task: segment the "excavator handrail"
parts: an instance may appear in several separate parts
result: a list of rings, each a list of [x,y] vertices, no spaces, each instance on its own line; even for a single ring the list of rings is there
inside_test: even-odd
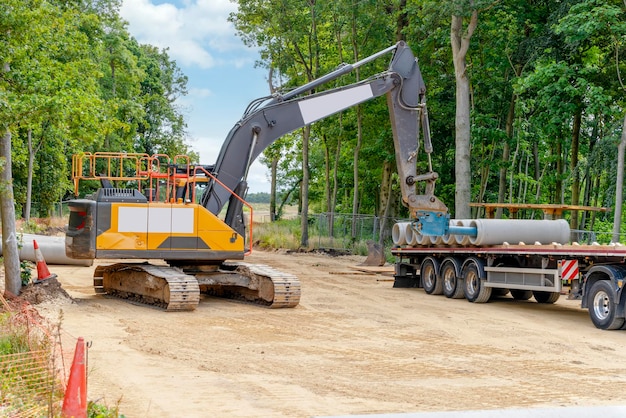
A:
[[[176,187],[176,179],[186,181],[186,186],[191,188],[191,201],[196,202],[196,186],[200,177],[214,181],[226,190],[249,209],[249,224],[248,249],[243,255],[248,255],[252,252],[253,234],[253,221],[254,211],[251,205],[218,179],[203,166],[191,164],[189,156],[180,154],[172,158],[165,154],[155,154],[151,155],[139,153],[109,152],[98,152],[94,153],[87,152],[72,155],[72,177],[75,183],[75,192],[78,197],[79,180],[107,180],[138,181],[138,191],[142,191],[141,181],[147,181],[152,189],[152,180],[167,179],[167,185],[165,202],[174,202],[175,198],[170,195],[170,186]],[[112,171],[118,167],[111,163],[119,158],[120,171],[124,160],[135,159],[135,171],[125,176],[118,175]],[[107,171],[101,175],[96,174],[95,168],[98,159],[105,159]],[[161,171],[160,157],[168,159],[167,171]],[[85,159],[87,159],[89,170],[88,174],[83,173]],[[177,166],[184,166],[184,173],[176,173]],[[183,160],[183,164],[178,164],[179,160]],[[151,195],[148,201],[153,201]]]
[[[139,181],[144,181],[148,179],[148,175],[141,171],[142,161],[149,157],[148,154],[142,153],[108,152],[84,152],[72,155],[72,178],[74,183],[75,195],[78,196],[79,192],[79,184],[81,180],[91,180],[128,181],[132,180]],[[127,168],[133,171],[134,175],[124,175],[125,162],[130,162],[131,166]],[[104,172],[98,174],[98,161],[104,161]]]
[[[137,181],[137,188],[141,193],[144,189],[154,189],[158,196],[159,180],[166,180],[166,195],[164,201],[170,201],[175,194],[170,190],[176,188],[176,179],[186,179],[190,177],[190,171],[191,161],[189,156],[180,154],[173,157],[162,153],[158,153],[151,155],[144,153],[110,152],[85,152],[72,155],[72,177],[75,189],[75,196],[79,195],[79,185],[82,180]],[[177,173],[176,169],[181,166],[186,167],[183,173]],[[148,201],[153,201],[152,193]],[[145,188],[142,182],[146,182]],[[131,162],[130,167],[127,162]]]

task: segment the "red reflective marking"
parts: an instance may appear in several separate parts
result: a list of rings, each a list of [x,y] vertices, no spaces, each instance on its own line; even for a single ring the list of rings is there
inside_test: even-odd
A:
[[[562,260],[562,280],[570,280],[576,278],[578,275],[579,270],[578,269],[578,264],[577,260]]]

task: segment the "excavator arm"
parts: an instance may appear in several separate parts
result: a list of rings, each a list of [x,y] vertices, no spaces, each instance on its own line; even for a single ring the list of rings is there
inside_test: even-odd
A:
[[[246,179],[250,165],[266,148],[283,135],[348,108],[386,94],[392,127],[398,172],[400,176],[403,201],[416,221],[416,227],[425,235],[442,235],[447,227],[449,217],[447,207],[433,194],[437,173],[433,172],[430,162],[431,145],[425,98],[425,85],[416,59],[406,42],[401,42],[353,64],[344,64],[334,71],[285,94],[258,100],[251,103],[243,117],[230,131],[222,147],[214,168],[214,174],[218,181],[211,182],[203,194],[201,204],[216,216],[229,200],[232,190],[243,198],[247,188]],[[324,91],[312,93],[320,86],[388,53],[393,54],[388,70],[357,83]],[[241,231],[241,206],[231,197],[225,221],[236,230]],[[423,133],[425,151],[428,155],[428,172],[418,175],[416,171],[416,159],[418,154],[420,127]],[[416,187],[420,181],[426,184],[424,194],[417,194]]]

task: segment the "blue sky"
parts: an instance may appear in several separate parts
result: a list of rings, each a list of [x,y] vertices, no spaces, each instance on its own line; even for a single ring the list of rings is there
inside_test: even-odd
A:
[[[248,104],[255,98],[268,95],[269,90],[266,78],[266,71],[254,68],[254,63],[259,57],[256,51],[245,46],[235,34],[234,27],[227,20],[229,13],[236,10],[236,5],[228,0],[123,0],[120,15],[129,23],[128,30],[140,43],[147,43],[160,48],[169,48],[168,54],[188,78],[188,95],[180,99],[178,103],[185,117],[191,139],[190,144],[200,155],[200,164],[214,164],[221,146],[229,131],[240,118]],[[257,160],[253,165],[248,177],[250,193],[269,192],[268,170]]]

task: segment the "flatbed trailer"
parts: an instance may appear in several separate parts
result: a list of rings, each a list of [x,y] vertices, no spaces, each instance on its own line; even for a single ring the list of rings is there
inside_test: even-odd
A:
[[[449,298],[464,298],[473,303],[486,303],[492,296],[508,294],[509,290],[515,300],[528,300],[533,297],[539,303],[555,303],[563,293],[571,299],[580,299],[582,308],[588,309],[592,321],[597,328],[609,330],[626,329],[626,294],[623,290],[626,276],[626,247],[619,244],[603,245],[555,244],[511,245],[506,244],[487,246],[396,246],[390,251],[396,258],[394,288],[422,287],[429,294],[442,294]]]

